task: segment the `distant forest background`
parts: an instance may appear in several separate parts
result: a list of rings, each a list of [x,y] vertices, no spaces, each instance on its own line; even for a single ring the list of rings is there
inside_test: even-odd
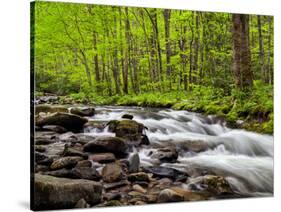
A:
[[[33,65],[36,81],[36,95],[47,93],[70,97],[83,103],[130,105],[161,107],[168,107],[224,116],[229,122],[236,123],[239,119],[247,122],[245,128],[266,133],[273,133],[273,16],[250,15],[163,9],[105,6],[65,3],[36,2],[33,6],[32,15],[32,48],[34,52]]]

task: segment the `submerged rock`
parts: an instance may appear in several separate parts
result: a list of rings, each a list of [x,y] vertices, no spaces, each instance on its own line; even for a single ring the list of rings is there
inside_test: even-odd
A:
[[[80,116],[93,116],[95,113],[95,109],[92,107],[74,107],[76,108],[71,108],[70,111],[70,113]]]
[[[100,183],[94,181],[86,180],[76,180],[64,178],[59,178],[47,175],[35,174],[34,185],[34,209],[37,210],[65,209],[74,208],[77,203],[80,199],[84,199],[88,203],[91,205],[95,205],[101,201],[102,187]]]
[[[120,118],[127,119],[128,119],[132,120],[134,116],[130,114],[125,114]]]
[[[223,177],[222,176],[208,175],[204,175],[206,176],[201,176],[194,179],[188,184],[188,186],[194,189],[195,188],[199,188],[196,190],[204,190],[216,195],[234,194],[232,193],[234,193],[230,185],[227,180]]]
[[[79,116],[66,113],[56,113],[54,114],[46,117],[41,120],[37,120],[36,125],[41,127],[45,125],[58,125],[63,127],[67,129],[68,130],[75,132],[78,132],[83,129],[84,124],[89,120]]]
[[[167,148],[163,148],[157,149],[157,151],[153,153],[152,153],[151,157],[155,159],[159,159],[162,162],[167,162],[172,163],[176,162],[178,157],[178,153],[176,149],[171,147],[165,147]]]
[[[123,139],[116,137],[99,137],[94,140],[84,145],[83,150],[86,152],[101,153],[105,153],[109,152],[113,153],[117,155],[124,155],[127,153],[127,149],[128,147],[126,143]]]
[[[172,168],[165,167],[159,166],[157,167],[143,167],[144,171],[150,173],[152,173],[154,176],[162,178],[170,178],[177,181],[183,181],[187,179],[187,175],[184,173],[179,171]]]

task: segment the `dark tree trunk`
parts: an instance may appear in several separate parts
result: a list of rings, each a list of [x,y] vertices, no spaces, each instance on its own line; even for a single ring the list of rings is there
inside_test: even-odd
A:
[[[235,78],[235,83],[238,88],[243,89],[248,87],[252,85],[253,83],[253,74],[251,68],[251,59],[249,43],[249,17],[248,15],[240,14],[233,14],[233,42],[234,58],[233,67]]]

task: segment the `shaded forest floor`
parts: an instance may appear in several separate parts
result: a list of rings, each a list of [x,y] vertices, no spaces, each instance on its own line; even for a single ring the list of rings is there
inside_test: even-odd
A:
[[[66,104],[78,103],[85,104],[109,105],[132,106],[172,108],[178,110],[186,110],[194,112],[202,113],[206,115],[216,115],[225,119],[230,127],[235,128],[243,128],[247,130],[268,134],[273,134],[273,90],[272,86],[264,85],[258,81],[250,91],[246,92],[242,92],[237,90],[233,90],[226,94],[223,90],[214,88],[201,86],[195,88],[191,91],[150,92],[137,94],[119,95],[107,96],[97,95],[93,93],[85,93],[83,92],[67,95],[60,97],[60,104]],[[41,95],[43,94],[37,91],[36,95]]]

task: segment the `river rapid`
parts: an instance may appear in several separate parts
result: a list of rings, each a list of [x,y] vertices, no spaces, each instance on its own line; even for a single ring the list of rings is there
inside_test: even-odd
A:
[[[204,116],[200,114],[184,111],[178,111],[170,109],[163,109],[132,107],[101,106],[103,107],[96,107],[96,114],[89,118],[95,121],[107,122],[111,120],[120,119],[125,114],[130,114],[134,116],[134,120],[145,125],[147,128],[144,132],[150,140],[151,146],[135,149],[140,157],[140,163],[142,167],[151,166],[158,162],[151,156],[151,152],[155,151],[155,147],[164,146],[174,146],[179,152],[179,156],[176,163],[162,163],[161,166],[173,168],[186,173],[191,176],[190,183],[186,186],[196,186],[200,191],[200,184],[195,184],[201,174],[206,172],[225,177],[235,192],[242,196],[273,196],[273,136],[269,135],[264,135],[239,129],[232,129],[228,128],[223,120],[213,116]],[[94,129],[86,129],[84,133],[94,136],[114,136],[114,133],[109,132],[108,128],[102,129],[92,128]]]

